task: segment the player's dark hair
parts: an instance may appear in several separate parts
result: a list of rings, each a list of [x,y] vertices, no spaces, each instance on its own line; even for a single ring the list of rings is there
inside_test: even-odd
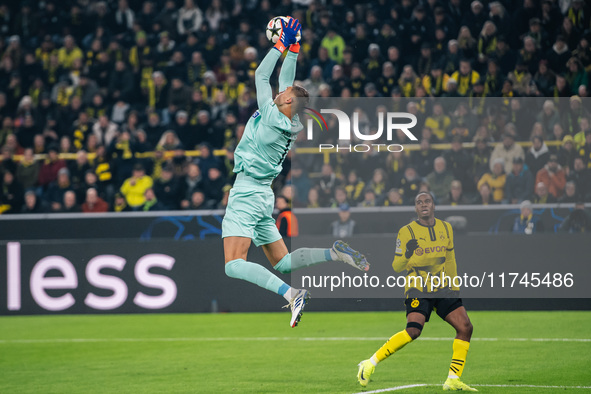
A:
[[[426,194],[431,197],[434,205],[435,203],[435,199],[432,193],[427,191],[420,191],[415,197],[415,204],[418,197],[423,194]]]
[[[293,94],[298,98],[294,101],[294,105],[292,108],[292,114],[301,113],[308,104],[310,99],[308,91],[304,87],[297,85],[293,85],[292,90]]]

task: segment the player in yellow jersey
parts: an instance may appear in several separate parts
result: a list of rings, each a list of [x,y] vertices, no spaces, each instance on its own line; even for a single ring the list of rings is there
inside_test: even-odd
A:
[[[427,192],[420,192],[415,199],[415,210],[419,218],[399,230],[393,267],[396,272],[407,271],[405,294],[406,298],[407,322],[406,329],[395,334],[370,358],[359,363],[358,380],[362,386],[367,386],[377,364],[419,337],[433,310],[456,330],[456,336],[453,342],[453,353],[448,377],[443,386],[444,390],[478,391],[460,380],[466,360],[473,328],[459,295],[459,288],[453,286],[450,280],[441,280],[446,276],[453,279],[457,274],[454,246],[453,231],[449,223],[435,218],[434,213],[435,208],[433,196]]]

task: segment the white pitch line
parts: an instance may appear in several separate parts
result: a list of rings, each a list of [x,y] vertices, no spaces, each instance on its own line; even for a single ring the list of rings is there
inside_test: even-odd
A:
[[[309,341],[313,342],[334,341],[383,341],[388,338],[382,337],[278,337],[170,337],[168,338],[59,338],[37,339],[0,339],[0,344],[71,343],[97,343],[120,342],[208,342],[231,341]],[[491,341],[541,342],[577,342],[590,343],[591,339],[587,338],[472,338],[472,341],[483,341],[487,342]],[[441,337],[422,337],[418,340],[427,341],[452,341],[450,337],[445,338]]]
[[[399,386],[394,387],[376,390],[370,391],[364,391],[360,393],[366,394],[370,394],[388,392],[401,390],[409,388],[421,387],[432,386],[437,386],[433,384],[413,384],[409,385]]]
[[[527,388],[550,389],[591,389],[591,386],[565,386],[543,385],[514,385],[492,384],[471,384],[471,386],[478,387],[491,387],[514,388]],[[387,388],[370,391],[362,391],[357,394],[371,394],[389,392],[407,389],[407,388],[424,387],[433,387],[442,386],[442,384],[413,384],[409,385],[398,386]]]

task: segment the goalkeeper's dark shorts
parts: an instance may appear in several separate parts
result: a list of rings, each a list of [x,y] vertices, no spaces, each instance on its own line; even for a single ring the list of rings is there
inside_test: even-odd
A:
[[[434,308],[439,317],[444,320],[447,315],[463,305],[461,298],[457,297],[439,298],[422,298],[420,292],[409,293],[408,296],[405,300],[406,310],[406,315],[413,312],[417,312],[423,314],[428,322],[431,314]]]

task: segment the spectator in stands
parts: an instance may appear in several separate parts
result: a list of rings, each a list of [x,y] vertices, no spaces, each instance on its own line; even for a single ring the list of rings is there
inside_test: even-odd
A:
[[[308,192],[311,186],[311,182],[307,173],[303,170],[302,165],[298,160],[292,162],[292,167],[290,172],[291,178],[291,183],[295,190],[294,194],[294,198],[292,199],[292,203],[294,207],[300,207],[304,206],[307,200]]]
[[[512,233],[517,234],[523,234],[530,235],[534,233],[539,233],[544,231],[544,227],[540,217],[533,214],[532,205],[529,200],[524,200],[520,205],[520,214],[515,220],[512,227]]]
[[[323,67],[324,74],[325,78],[331,74],[326,74],[326,71],[331,72],[334,64],[338,64],[342,63],[343,59],[343,54],[345,47],[345,42],[343,38],[337,33],[337,29],[332,25],[329,26],[327,33],[322,39],[320,43],[320,48],[326,49],[326,53],[330,59],[334,62],[333,64],[327,67]],[[322,58],[319,51],[319,58],[322,62]],[[379,52],[379,46],[378,49]]]
[[[439,205],[453,205],[451,206],[460,205],[464,205],[469,203],[467,199],[463,194],[462,185],[461,181],[456,179],[451,182],[449,195],[439,201]]]
[[[511,173],[508,174],[505,187],[505,196],[504,194],[505,201],[511,204],[517,204],[529,198],[533,192],[534,182],[534,178],[531,172],[525,167],[523,158],[518,157],[513,160],[513,167]]]
[[[161,138],[165,130],[163,126],[161,126],[160,122],[160,118],[157,112],[151,112],[148,116],[148,122],[141,127],[146,133],[148,138],[148,142],[149,142],[151,146],[158,146]]]
[[[483,182],[478,188],[478,195],[476,200],[475,203],[479,205],[485,205],[494,204],[495,202],[492,197],[491,189],[487,182]]]
[[[319,198],[319,194],[318,189],[315,185],[309,189],[306,202],[307,201],[305,206],[308,208],[318,208],[320,207]]]
[[[587,129],[585,133],[585,138],[584,143],[580,146],[578,148],[579,156],[584,159],[583,160],[588,168],[591,168],[591,129]]]
[[[357,205],[360,207],[375,207],[379,205],[380,205],[376,195],[373,189],[366,187],[364,191],[364,197],[362,201]]]
[[[400,188],[404,201],[406,205],[414,204],[414,200],[419,190],[422,180],[413,166],[407,166],[404,172],[404,176],[400,182]]]
[[[402,206],[404,203],[404,201],[401,194],[399,189],[393,188],[391,188],[388,192],[386,196],[386,198],[383,203],[383,206]]]
[[[578,154],[579,153],[575,150],[573,138],[571,135],[566,135],[562,140],[562,144],[558,151],[558,163],[568,171],[568,169],[573,169],[574,165],[574,161]]]
[[[95,123],[92,129],[93,134],[96,136],[98,143],[102,145],[109,146],[116,137],[118,133],[118,128],[116,124],[110,121],[107,115],[100,115],[98,118],[98,122]]]
[[[209,206],[214,207],[218,205],[221,200],[223,196],[223,187],[226,183],[226,180],[219,166],[215,166],[208,169],[207,176],[204,180],[204,187],[203,189],[206,195],[207,203]]]
[[[549,158],[550,154],[549,150],[542,137],[538,136],[534,136],[532,139],[532,146],[528,151],[526,155],[525,162],[531,173],[537,175],[538,171],[543,168],[546,164]]]
[[[446,198],[449,194],[451,189],[451,184],[454,178],[452,173],[447,170],[447,164],[444,156],[440,156],[434,159],[433,171],[426,176],[425,180],[429,185],[431,191],[436,200],[439,201]]]
[[[405,65],[398,81],[398,85],[401,90],[403,97],[414,97],[416,92],[416,88],[420,85],[421,81],[411,65]]]
[[[426,118],[425,123],[425,127],[429,127],[433,132],[439,141],[444,141],[447,139],[451,124],[451,119],[448,115],[444,113],[444,109],[441,103],[434,103],[433,106],[432,115]]]
[[[578,92],[580,86],[588,86],[589,82],[588,75],[580,59],[575,57],[571,57],[567,63],[567,68],[566,79],[571,89],[571,94],[575,95],[579,93]]]
[[[356,204],[361,201],[364,188],[365,188],[365,183],[358,175],[357,170],[353,169],[348,172],[347,179],[345,186],[344,185],[347,195],[347,200],[353,204]]]
[[[322,166],[321,176],[316,183],[316,186],[319,193],[319,203],[323,206],[328,206],[336,188],[340,185],[340,182],[336,176],[331,165],[327,163]]]
[[[558,156],[555,154],[550,154],[548,162],[543,168],[539,170],[536,176],[536,183],[543,182],[548,189],[549,193],[558,199],[563,195],[566,182],[566,172],[560,165],[558,162]]]
[[[17,213],[21,211],[24,198],[23,188],[19,182],[15,178],[14,174],[10,171],[4,171],[0,190],[0,209],[2,213]]]
[[[555,42],[547,53],[546,56],[547,61],[547,65],[553,72],[558,74],[562,73],[566,71],[566,65],[571,56],[565,37],[561,35],[557,35]]]
[[[123,60],[116,61],[114,70],[109,73],[108,86],[108,96],[112,101],[116,101],[120,100],[124,102],[129,102],[133,97],[134,83],[134,77],[132,73],[128,68],[126,64]]]
[[[576,183],[573,181],[568,181],[565,186],[564,193],[558,200],[559,203],[574,203],[578,201],[579,201],[578,194],[577,196]]]
[[[411,155],[411,163],[416,170],[419,176],[425,176],[431,172],[433,168],[433,164],[436,157],[437,157],[437,153],[431,149],[431,145],[428,139],[424,138],[420,141],[420,149],[417,151],[413,151]]]
[[[550,96],[553,88],[555,84],[556,75],[553,70],[549,66],[547,60],[541,60],[539,63],[537,72],[534,75],[533,80],[538,88],[544,96]]]
[[[82,212],[86,213],[107,212],[109,207],[107,203],[101,198],[98,195],[97,189],[93,188],[88,188],[86,191],[86,197],[84,202],[82,205]]]
[[[457,91],[460,96],[467,96],[470,90],[475,83],[480,79],[480,75],[472,69],[471,59],[465,58],[460,60],[459,66],[459,70],[455,72],[450,77],[457,82]]]
[[[454,179],[460,180],[463,185],[471,182],[469,173],[470,173],[472,165],[472,159],[469,153],[463,148],[461,136],[453,136],[451,144],[451,150],[445,152],[443,156],[446,160],[447,166],[452,172]],[[467,187],[468,191],[474,191],[474,187],[470,188],[468,184]]]
[[[188,112],[181,110],[176,113],[173,125],[170,131],[174,133],[174,135],[178,137],[179,144],[189,150],[194,150],[199,142],[200,138],[197,128],[189,123]],[[160,139],[159,144],[163,142],[163,138],[169,146],[165,150],[169,150],[176,141],[169,140],[172,137],[166,136],[167,132],[163,133]]]
[[[123,212],[130,211],[132,210],[127,203],[126,198],[120,193],[116,193],[114,197],[114,201],[113,203],[112,210],[115,212]]]
[[[303,81],[302,85],[309,93],[311,97],[318,97],[319,93],[319,87],[325,83],[322,73],[322,68],[317,65],[311,68],[309,78]]]
[[[182,208],[184,209],[191,210],[204,210],[213,208],[207,204],[205,194],[202,190],[196,190],[191,194],[189,204]]]
[[[39,174],[40,168],[40,164],[34,157],[32,148],[27,148],[29,149],[25,149],[22,160],[18,163],[16,171],[16,178],[18,182],[22,186],[24,190],[28,190],[33,188],[38,185]]]
[[[62,204],[64,200],[64,196],[67,191],[72,191],[72,187],[70,179],[70,171],[66,168],[62,168],[58,171],[57,180],[53,182],[48,186],[47,190],[44,194],[44,200],[50,204],[52,211],[59,212],[62,208]]]
[[[569,102],[569,109],[565,113],[561,115],[563,124],[567,134],[575,136],[574,135],[582,130],[583,132],[589,127],[588,121],[586,126],[581,124],[581,120],[590,118],[589,117],[589,113],[586,108],[583,107],[581,97],[577,95],[570,97]]]
[[[585,210],[585,205],[583,201],[577,201],[574,210],[570,212],[568,216],[561,224],[558,230],[562,232],[575,233],[585,233],[591,231],[591,216]]]
[[[152,178],[146,175],[144,167],[140,164],[137,164],[133,167],[132,176],[124,181],[120,189],[121,194],[125,197],[128,206],[133,210],[140,210],[145,202],[145,194],[146,190],[152,188],[153,184]]]
[[[83,150],[79,150],[76,154],[76,160],[68,162],[68,168],[70,172],[70,178],[73,186],[76,190],[83,185],[86,172],[90,170],[91,168],[88,158],[87,152]]]
[[[21,213],[43,213],[47,212],[47,208],[45,204],[42,200],[37,198],[37,196],[34,191],[30,190],[25,193],[24,199],[25,203],[22,207]]]
[[[298,227],[298,223],[297,218],[291,209],[291,204],[289,199],[282,195],[281,195],[276,198],[275,207],[278,211],[278,215],[276,221],[276,225],[282,237],[297,237],[299,232]]]
[[[64,46],[58,50],[58,57],[59,63],[63,68],[67,69],[71,69],[76,59],[83,59],[83,54],[81,49],[76,45],[74,37],[68,34],[64,39]]]
[[[335,208],[337,208],[343,204],[348,204],[347,198],[347,194],[344,187],[340,186],[335,188],[334,196],[331,200],[331,202],[330,207]]]
[[[154,183],[154,192],[157,199],[165,210],[172,210],[179,209],[181,197],[181,188],[178,181],[174,175],[174,167],[166,165],[162,169],[161,175]]]
[[[514,69],[508,74],[507,78],[512,82],[513,90],[520,96],[526,96],[528,88],[532,79],[532,75],[529,70],[526,64],[520,59],[519,59],[516,64]]]
[[[556,199],[553,195],[548,192],[548,187],[542,182],[536,183],[534,194],[532,200],[534,203],[539,204],[555,203]]]
[[[39,173],[39,185],[44,188],[48,188],[49,184],[57,180],[59,170],[66,167],[66,163],[64,159],[59,159],[58,154],[58,150],[57,146],[53,145],[48,148],[47,158],[41,166]]]
[[[202,173],[198,165],[194,161],[187,166],[187,174],[181,182],[180,186],[182,199],[181,202],[181,208],[186,209],[190,206],[193,193],[198,190],[202,190],[204,185],[204,181],[202,175]]]
[[[586,200],[590,197],[591,191],[591,170],[586,167],[583,158],[579,157],[574,158],[573,170],[568,173],[567,181],[574,181],[576,185],[576,189],[580,200]]]
[[[522,62],[526,65],[530,73],[534,73],[537,71],[540,58],[540,51],[539,51],[534,38],[530,36],[525,36],[523,39],[523,47],[518,53],[517,63]]]
[[[338,214],[339,218],[338,220],[332,222],[331,226],[332,232],[333,237],[339,238],[343,238],[350,237],[354,235],[355,221],[351,219],[350,208],[348,204],[343,204],[339,206],[339,210]]]
[[[509,173],[512,169],[513,159],[517,157],[525,158],[525,157],[522,147],[514,142],[516,137],[515,128],[513,124],[510,123],[505,126],[505,131],[502,137],[502,144],[496,145],[491,154],[490,159],[490,169],[493,170],[493,162],[499,158],[503,159],[505,173]]]
[[[492,192],[492,198],[495,203],[501,203],[504,197],[504,191],[506,183],[506,175],[504,171],[504,159],[500,158],[496,158],[492,163],[492,171],[489,173],[485,173],[478,182],[477,187],[478,191],[483,184],[487,184],[490,188]]]
[[[553,134],[553,129],[555,125],[560,123],[560,115],[555,107],[554,103],[550,100],[546,100],[543,105],[543,109],[536,117],[536,121],[541,123],[543,127],[544,132],[544,136],[548,136]]]
[[[77,213],[82,212],[81,208],[77,203],[76,198],[76,194],[73,190],[69,190],[64,193],[63,198],[63,204],[61,208],[60,212],[65,213]]]
[[[166,209],[164,205],[158,200],[152,188],[148,188],[144,193],[145,201],[141,207],[141,211],[147,212],[148,211],[161,211]]]
[[[367,187],[373,190],[378,200],[384,200],[385,196],[389,184],[386,173],[382,168],[378,168],[374,170],[372,178]]]

